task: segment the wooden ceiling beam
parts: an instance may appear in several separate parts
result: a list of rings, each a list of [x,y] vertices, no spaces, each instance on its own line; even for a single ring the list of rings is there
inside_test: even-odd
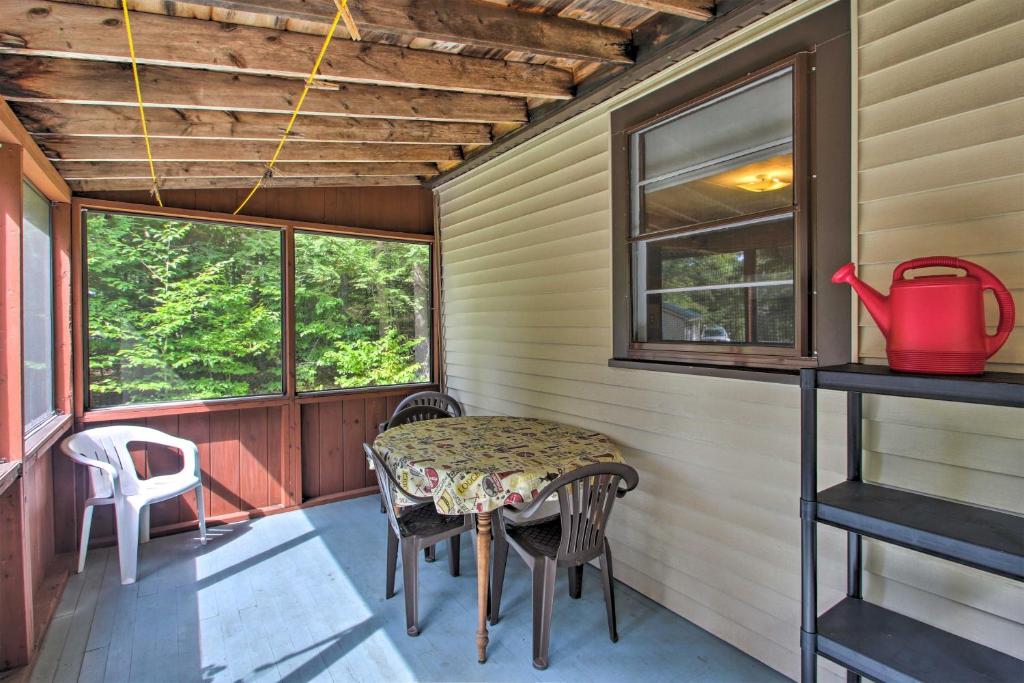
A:
[[[460,148],[437,145],[291,142],[283,147],[280,162],[296,161],[337,162],[427,162],[458,160],[462,157]],[[267,162],[273,154],[277,144],[270,142],[203,140],[182,140],[154,139],[151,144],[154,159],[158,161],[170,161]],[[51,160],[72,161],[145,161],[147,156],[142,138],[94,138],[49,136],[37,138],[39,145]]]
[[[591,24],[561,17],[525,12],[478,0],[350,0],[349,6],[353,20],[363,34],[372,31],[437,41],[458,43],[480,48],[516,51],[584,61],[631,64],[631,34],[625,30]],[[191,5],[266,16],[277,22],[295,19],[316,24],[330,24],[337,9],[333,0],[187,0],[174,3],[184,9]]]
[[[422,180],[415,176],[397,176],[395,177],[300,177],[278,178],[264,184],[263,188],[310,187],[350,187],[417,186],[422,184]],[[223,178],[184,177],[160,179],[159,184],[161,190],[186,189],[247,189],[255,183],[255,178]],[[152,185],[148,177],[144,179],[82,179],[69,181],[70,187],[76,192],[93,192],[139,190],[149,190]]]
[[[359,163],[336,162],[288,162],[275,166],[275,177],[368,177],[391,176],[432,176],[438,173],[436,165],[424,162]],[[203,162],[159,162],[156,168],[159,178],[201,177],[212,178],[237,177],[255,179],[263,174],[266,165],[258,163]],[[150,176],[148,162],[111,162],[57,161],[56,166],[63,178],[71,180],[92,179],[140,179],[149,182]]]
[[[715,0],[616,0],[617,2],[627,5],[702,21],[710,21],[715,16]]]
[[[507,96],[570,99],[572,95],[572,75],[567,71],[546,66],[471,57],[447,53],[340,39],[332,41],[319,70],[318,80],[447,90]],[[322,44],[322,37],[293,32],[136,12],[131,23],[139,63],[305,79]],[[121,11],[104,8],[39,0],[14,2],[0,2],[0,52],[65,58],[130,62]]]
[[[355,142],[463,145],[488,145],[492,140],[490,126],[486,124],[306,116],[300,116],[292,129],[290,139],[317,142]],[[148,135],[155,138],[279,140],[286,127],[289,117],[284,114],[272,114],[185,109],[147,108]],[[93,106],[69,104],[45,104],[25,102],[11,102],[11,108],[34,135],[99,136],[142,136],[141,125],[137,109],[120,106]]]
[[[524,100],[496,96],[344,83],[337,83],[326,89],[314,89],[309,92],[302,109],[304,115],[339,116],[343,117],[472,122],[525,122],[528,118]],[[139,72],[146,108],[199,109],[291,114],[302,88],[295,80],[266,76],[239,75],[200,70],[160,66],[139,66]],[[136,98],[129,64],[94,62],[14,55],[0,55],[0,95],[12,101],[105,105],[137,107]]]

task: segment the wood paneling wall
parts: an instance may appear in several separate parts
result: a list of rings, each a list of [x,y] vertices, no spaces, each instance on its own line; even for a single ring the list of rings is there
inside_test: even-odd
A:
[[[1019,76],[1024,68],[1024,3],[987,0],[954,3],[929,0],[862,0],[858,10],[859,38],[859,224],[856,232],[861,276],[885,293],[897,262],[926,255],[955,255],[982,264],[1008,285],[1017,301],[1017,326],[1005,347],[990,360],[989,370],[1024,372],[1024,94]],[[865,396],[865,477],[884,483],[1024,513],[1024,435],[1019,410]],[[865,546],[866,594],[902,612],[1024,658],[1024,593],[1018,583],[891,546],[870,543]],[[857,314],[861,360],[884,363],[884,339],[862,305]],[[998,314],[992,300],[987,315],[993,327]]]
[[[133,421],[120,420],[108,424],[133,424],[153,428],[195,442],[199,449],[207,518],[231,520],[241,515],[280,508],[286,504],[283,429],[284,409],[280,407],[254,407],[241,409],[166,415]],[[155,534],[193,526],[197,518],[194,495],[186,495],[156,504],[151,509],[151,526]],[[158,445],[137,445],[132,451],[138,473],[142,478],[173,473],[181,470],[181,457],[174,451]],[[110,543],[114,536],[113,515],[109,505],[96,509],[92,534],[94,543]],[[83,468],[78,468],[77,494],[81,502],[88,494],[87,475]],[[89,423],[91,429],[105,423]]]
[[[389,418],[400,400],[412,392],[403,390],[378,394],[337,397],[305,403],[301,407],[302,475],[302,494],[304,500],[370,491],[377,489],[376,475],[368,468],[362,444],[372,442],[378,433],[378,425]]]
[[[243,215],[287,220],[306,221],[325,224],[424,233],[433,233],[433,209],[431,193],[427,190],[414,187],[343,188],[296,188],[260,189],[245,207]],[[184,209],[231,213],[245,197],[247,190],[171,190],[160,192],[166,206]],[[121,192],[90,193],[81,196],[141,204],[155,204],[155,200],[147,191]]]

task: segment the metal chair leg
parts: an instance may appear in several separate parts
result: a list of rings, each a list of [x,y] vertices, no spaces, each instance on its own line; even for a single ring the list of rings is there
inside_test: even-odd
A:
[[[389,599],[395,595],[395,588],[394,590],[397,563],[399,540],[393,529],[389,525],[387,529],[388,538],[387,547],[387,563],[386,586],[386,598]]]
[[[552,558],[543,558],[537,560],[533,568],[533,667],[542,670],[547,668],[549,659],[550,630],[552,615],[557,564]]]
[[[602,578],[607,614],[610,639],[614,642],[618,640],[615,609],[613,580],[612,557],[610,547],[606,539],[604,548],[604,552],[600,559]]]
[[[583,569],[583,565],[580,565],[568,568],[569,586],[569,593],[571,598],[576,599],[580,599],[582,592]]]
[[[407,627],[407,634],[414,637],[419,635],[418,618],[418,574],[417,567],[418,555],[415,542],[403,539],[401,544]]]
[[[461,539],[461,535],[456,535],[449,538],[449,552],[448,556],[449,572],[451,576],[456,577],[460,576],[460,561]]]

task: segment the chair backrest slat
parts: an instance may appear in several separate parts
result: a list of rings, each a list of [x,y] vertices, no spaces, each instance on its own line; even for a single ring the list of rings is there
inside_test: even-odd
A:
[[[398,426],[427,420],[448,418],[452,417],[449,413],[442,409],[434,406],[424,405],[416,405],[406,407],[396,412],[394,416],[388,421],[387,430]]]
[[[395,415],[406,407],[415,406],[429,406],[439,408],[445,411],[450,417],[461,417],[463,414],[463,409],[460,403],[456,399],[445,393],[433,391],[416,392],[408,396],[399,403],[395,410]]]
[[[560,476],[551,486],[557,486],[562,532],[556,559],[564,563],[581,563],[597,557],[603,550],[608,521],[616,498],[635,487],[639,477],[634,469],[621,463],[604,463],[585,466],[578,470]],[[624,479],[628,487],[620,490],[620,484]]]

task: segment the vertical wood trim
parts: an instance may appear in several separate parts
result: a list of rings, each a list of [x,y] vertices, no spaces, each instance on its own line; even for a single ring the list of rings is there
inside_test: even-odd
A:
[[[342,431],[346,401],[320,403],[318,412],[319,454],[319,495],[345,491],[344,447]]]
[[[238,494],[239,490],[239,443],[238,439],[239,427],[239,411],[224,411],[211,414],[211,483],[212,515],[228,514],[237,511],[239,506]]]
[[[157,476],[177,473],[181,469],[182,457],[177,451],[158,444],[148,443],[146,447],[146,460],[148,476]],[[171,499],[151,504],[150,524],[151,528],[170,525],[180,521],[179,514],[180,501],[176,499]],[[176,414],[168,416],[152,417],[145,422],[147,427],[172,435],[179,434],[179,418]]]
[[[85,317],[83,291],[86,265],[85,261],[84,228],[82,219],[83,209],[73,202],[71,209],[71,301],[72,345],[71,352],[73,400],[73,408],[76,421],[80,421],[84,413],[86,386],[86,362],[84,348],[86,322]]]
[[[268,408],[258,408],[240,411],[239,428],[240,459],[239,463],[240,495],[240,508],[244,510],[249,509],[259,509],[268,505],[267,442],[268,430],[267,426],[268,416]]]
[[[283,444],[282,439],[287,433],[287,422],[289,414],[288,406],[267,409],[267,460],[266,464],[267,478],[266,500],[269,506],[289,504],[285,483],[284,464],[289,462],[289,452],[290,444]]]
[[[433,216],[433,228],[434,240],[432,246],[431,268],[432,272],[432,283],[431,302],[433,315],[432,320],[432,368],[433,374],[432,381],[437,383],[441,392],[446,391],[444,345],[441,332],[442,328],[443,301],[442,280],[443,257],[441,246],[440,198],[436,191],[431,193]]]
[[[72,363],[72,264],[71,208],[69,203],[55,203],[52,209],[53,261],[54,283],[54,341],[56,410],[66,414],[72,414],[74,393]]]
[[[210,476],[211,455],[210,450],[210,413],[192,413],[180,415],[178,425],[178,435],[182,438],[189,440],[196,444],[199,450],[200,470],[201,481],[205,492],[204,501],[204,512],[212,515],[212,496]],[[197,511],[194,495],[188,494],[179,497],[179,521],[189,521],[197,519]]]
[[[358,490],[365,487],[365,457],[361,447],[365,433],[364,429],[365,417],[365,399],[357,398],[343,401],[344,408],[342,420],[342,442],[344,491]]]
[[[0,144],[0,248],[0,320],[2,324],[0,331],[0,426],[0,459],[19,460],[23,458],[24,440],[22,385],[22,299],[21,238],[23,219],[22,148],[16,144]]]
[[[295,407],[296,412],[301,412],[301,429],[303,446],[301,452],[302,486],[302,499],[314,498],[320,495],[320,462],[321,458],[319,428],[319,404],[310,404]]]
[[[25,665],[30,661],[33,651],[34,615],[29,558],[25,551],[24,486],[24,479],[22,476],[0,496],[0,538],[4,539],[0,547],[0,621],[0,670]]]

